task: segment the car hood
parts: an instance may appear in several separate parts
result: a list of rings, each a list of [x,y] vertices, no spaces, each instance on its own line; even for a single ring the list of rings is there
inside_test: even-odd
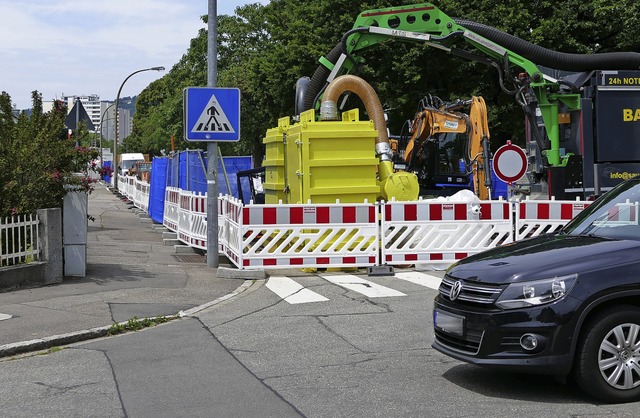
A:
[[[560,234],[551,234],[516,242],[485,251],[468,257],[454,264],[448,271],[449,276],[459,279],[465,279],[491,283],[507,283],[539,279],[597,270],[621,264],[638,263],[640,259],[640,241],[610,239],[591,236],[576,236]]]

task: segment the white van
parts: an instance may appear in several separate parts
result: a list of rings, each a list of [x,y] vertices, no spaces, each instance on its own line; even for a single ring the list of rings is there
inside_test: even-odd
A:
[[[145,159],[142,153],[124,153],[119,155],[119,162],[118,166],[120,175],[125,176],[129,174],[129,172],[134,166],[138,162],[144,162]]]

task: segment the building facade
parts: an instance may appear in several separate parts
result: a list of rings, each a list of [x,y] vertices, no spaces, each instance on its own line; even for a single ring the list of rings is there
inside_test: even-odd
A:
[[[68,96],[63,95],[61,99],[67,105],[68,113],[72,110],[77,100],[81,102],[95,128],[91,132],[95,134],[102,133],[103,138],[109,140],[114,140],[116,135],[115,122],[115,101],[101,101],[99,95],[93,94],[94,95]],[[130,110],[122,108],[125,99],[120,100],[118,121],[120,125],[118,135],[120,142],[131,134],[132,126],[132,115]],[[50,111],[53,107],[53,101],[43,101],[43,112]]]

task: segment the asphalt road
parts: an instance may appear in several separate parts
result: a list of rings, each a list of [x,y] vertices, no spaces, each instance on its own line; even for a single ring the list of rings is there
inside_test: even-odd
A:
[[[288,303],[260,281],[238,296],[188,317],[141,331],[75,344],[50,353],[9,358],[0,361],[0,410],[5,417],[118,417],[283,417],[292,416],[327,417],[637,417],[638,404],[608,405],[598,404],[575,389],[547,377],[500,373],[457,362],[431,349],[432,335],[431,310],[435,289],[393,277],[360,277],[402,293],[384,297],[367,296],[331,282],[319,274],[296,277],[291,277],[305,288],[326,298],[322,302]],[[356,284],[371,289],[371,284]]]

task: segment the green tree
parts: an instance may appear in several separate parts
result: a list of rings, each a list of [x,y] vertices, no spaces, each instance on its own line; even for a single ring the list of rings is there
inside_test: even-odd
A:
[[[3,185],[3,191],[0,195],[0,217],[14,214],[31,213],[38,209],[52,207],[60,207],[65,193],[65,185],[74,184],[89,190],[92,183],[85,177],[77,178],[73,173],[90,169],[88,165],[96,156],[97,152],[85,146],[75,146],[76,139],[83,144],[88,143],[89,138],[87,130],[80,128],[76,133],[75,139],[67,140],[67,131],[64,126],[64,119],[67,113],[66,105],[56,100],[51,111],[43,113],[42,98],[40,93],[34,91],[32,95],[33,112],[30,118],[24,112],[15,117],[12,112],[10,96],[4,91],[0,96],[0,180]]]
[[[253,155],[258,163],[264,152],[261,141],[267,129],[276,126],[278,118],[294,115],[295,83],[299,77],[312,75],[320,57],[325,56],[352,26],[358,14],[368,9],[417,3],[409,0],[380,1],[318,0],[309,3],[292,0],[273,0],[267,5],[253,4],[236,8],[234,16],[218,16],[218,86],[241,88],[241,140],[236,144],[221,144],[224,155]],[[508,139],[522,144],[524,140],[524,114],[511,96],[504,94],[499,86],[497,73],[494,68],[455,57],[425,45],[392,41],[377,46],[361,54],[365,61],[359,74],[373,86],[390,116],[389,126],[392,133],[399,133],[406,120],[413,118],[418,101],[428,93],[446,100],[482,95],[487,103],[493,147],[498,147]],[[577,0],[538,0],[527,2],[512,0],[441,0],[433,3],[448,15],[485,24],[533,43],[556,51],[576,53],[640,50],[640,4],[634,0],[594,0],[586,2]],[[138,111],[134,117],[134,131],[126,146],[136,146],[136,151],[156,153],[161,149],[169,149],[171,135],[175,136],[178,149],[201,147],[205,144],[186,143],[182,137],[182,89],[186,86],[206,86],[207,62],[207,32],[201,30],[181,59],[163,79],[154,82],[140,95]],[[458,47],[465,48],[464,43],[456,43]],[[355,99],[351,105],[360,106]]]

